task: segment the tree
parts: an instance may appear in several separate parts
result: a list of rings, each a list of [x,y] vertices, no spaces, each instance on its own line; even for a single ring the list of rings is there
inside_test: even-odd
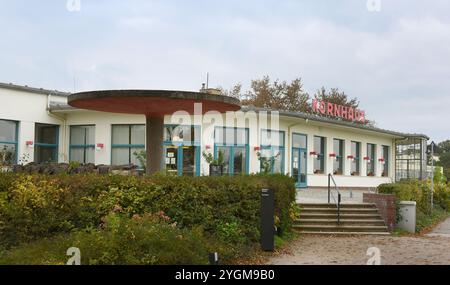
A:
[[[306,112],[310,111],[309,100],[310,102],[310,96],[303,88],[301,78],[297,78],[290,82],[276,80],[272,83],[269,76],[264,76],[262,79],[252,80],[250,90],[246,92],[246,97],[241,101],[245,105],[252,105],[256,107],[274,109],[288,111],[295,111]]]
[[[439,157],[439,161],[437,163],[438,166],[442,166],[444,169],[444,174],[450,181],[450,152],[444,152],[446,153],[442,153]]]
[[[240,98],[243,105],[252,105],[256,107],[262,108],[305,113],[312,113],[311,98],[309,94],[305,91],[301,78],[297,78],[289,83],[285,81],[276,80],[272,82],[269,76],[265,76],[261,79],[251,80],[251,88],[242,97],[242,86],[240,83],[236,85],[229,90],[225,90],[219,87],[224,95]],[[332,88],[328,91],[323,87],[318,90],[314,96],[316,99],[357,109],[359,106],[359,100],[356,98],[349,98],[347,94],[337,88]],[[366,125],[375,126],[375,122],[366,119]]]
[[[318,90],[314,96],[316,100],[317,99],[321,101],[326,101],[335,104],[353,108],[356,109],[359,107],[359,102],[357,98],[353,98],[349,99],[348,95],[343,92],[344,91],[340,92],[338,88],[332,88],[327,92],[325,88],[323,86],[322,88]]]
[[[434,151],[438,154],[442,154],[445,153],[450,152],[450,140],[445,140],[447,141],[440,142],[437,146],[436,150]]]

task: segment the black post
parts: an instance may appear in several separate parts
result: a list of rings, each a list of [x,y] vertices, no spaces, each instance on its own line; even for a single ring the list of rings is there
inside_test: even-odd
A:
[[[261,196],[261,246],[264,251],[274,251],[274,245],[275,223],[274,219],[275,213],[275,197],[273,189],[262,189]]]

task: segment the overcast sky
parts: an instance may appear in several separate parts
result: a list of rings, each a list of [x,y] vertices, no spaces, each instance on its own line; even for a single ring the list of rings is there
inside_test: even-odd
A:
[[[450,0],[381,0],[381,10],[377,11],[377,1],[368,9],[367,0],[332,1],[328,0],[277,0],[204,0],[157,1],[143,0],[81,0],[79,12],[76,4],[67,6],[67,0],[0,0],[0,25],[2,32],[0,39],[0,81],[66,91],[133,88],[198,90],[208,71],[211,75],[210,86],[229,88],[240,81],[247,88],[251,80],[266,75],[288,81],[301,76],[307,91],[312,94],[320,87],[337,87],[360,100],[369,117],[377,121],[379,127],[405,132],[424,133],[439,141],[450,138]]]

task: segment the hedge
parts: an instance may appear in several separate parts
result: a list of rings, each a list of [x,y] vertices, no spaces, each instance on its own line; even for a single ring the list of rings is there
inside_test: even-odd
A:
[[[39,174],[35,175],[3,173],[0,177],[0,247],[7,248],[45,238],[50,238],[87,229],[99,229],[105,222],[105,218],[112,212],[117,213],[124,217],[131,218],[136,215],[164,213],[176,224],[177,228],[189,230],[200,229],[208,235],[229,244],[242,244],[247,245],[257,242],[259,237],[260,189],[267,187],[274,188],[276,195],[276,211],[278,226],[282,232],[289,230],[295,216],[295,185],[291,178],[281,175],[262,176],[208,177],[177,177],[158,175],[151,177],[143,177],[89,174],[48,176]]]

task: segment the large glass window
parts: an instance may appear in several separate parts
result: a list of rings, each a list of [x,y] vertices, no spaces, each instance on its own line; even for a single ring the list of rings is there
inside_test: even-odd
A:
[[[70,161],[80,162],[85,164],[90,163],[95,163],[95,126],[70,126]]]
[[[165,161],[166,173],[181,176],[200,176],[200,149],[201,145],[200,140],[200,127],[192,126],[166,125],[165,128],[164,140],[165,156]]]
[[[325,158],[324,160],[325,154],[325,138],[323,137],[315,136],[314,139],[314,150],[316,157],[314,160],[314,174],[324,174],[325,172]]]
[[[367,176],[375,176],[376,155],[376,145],[374,144],[369,144],[371,143],[367,144],[367,155],[366,159],[367,165]]]
[[[352,156],[351,163],[351,175],[354,176],[358,176],[360,175],[360,171],[361,151],[361,143],[352,141],[351,144],[351,158]]]
[[[426,179],[426,144],[427,143],[426,139],[419,137],[412,137],[396,141],[396,167],[395,171],[396,175],[396,180],[399,181],[403,179]]]
[[[285,134],[283,131],[267,130],[262,130],[261,145],[260,162],[261,172],[278,173],[284,173],[284,166],[285,144]]]
[[[35,162],[41,163],[44,162],[58,162],[58,150],[59,130],[59,126],[55,125],[41,124],[35,124]]]
[[[11,165],[17,163],[17,151],[18,139],[17,137],[18,123],[14,121],[0,120],[0,165]]]
[[[215,157],[218,157],[219,152],[224,156],[224,173],[230,175],[248,174],[249,170],[248,164],[249,142],[249,130],[245,128],[237,128],[217,127],[215,130]]]
[[[145,125],[112,125],[112,165],[124,165],[133,164],[138,166],[143,167],[137,159],[135,154],[145,150]]]
[[[336,175],[342,175],[343,173],[344,150],[344,141],[339,139],[334,139],[333,142],[333,150],[335,155],[333,163],[333,174]]]
[[[389,176],[389,172],[390,154],[390,150],[389,146],[383,146],[383,160],[383,170],[382,175],[383,177],[387,177]]]

